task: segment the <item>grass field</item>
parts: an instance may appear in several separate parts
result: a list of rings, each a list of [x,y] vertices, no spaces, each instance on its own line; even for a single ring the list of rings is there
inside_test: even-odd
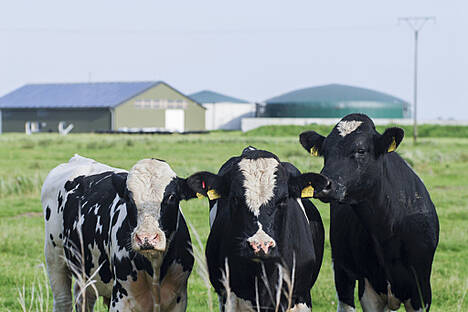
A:
[[[274,152],[284,161],[292,162],[302,171],[319,171],[322,165],[322,159],[309,157],[298,143],[297,133],[275,137],[266,136],[261,133],[241,134],[237,132],[217,132],[204,135],[172,135],[168,136],[132,135],[81,135],[75,134],[64,137],[53,134],[42,134],[30,136],[15,134],[0,134],[0,311],[23,311],[19,303],[19,290],[24,286],[26,310],[36,311],[36,306],[29,307],[32,294],[35,303],[38,297],[47,298],[43,280],[44,276],[41,265],[44,261],[43,250],[43,220],[40,199],[40,186],[48,171],[78,153],[116,167],[128,169],[141,158],[154,157],[167,160],[179,176],[183,177],[200,170],[217,171],[222,163],[233,155],[238,155],[247,144]],[[414,168],[424,181],[437,208],[441,226],[440,242],[435,258],[432,277],[433,295],[433,311],[468,311],[468,139],[458,138],[423,138],[417,146],[413,145],[408,137],[397,150]],[[315,200],[324,222],[327,234],[324,260],[318,280],[312,291],[313,311],[336,311],[336,300],[331,265],[328,235],[329,223],[328,206]],[[197,199],[181,203],[185,217],[196,228],[204,244],[209,230],[207,201]],[[195,270],[189,280],[189,311],[207,311],[207,290]],[[51,297],[42,306],[47,305],[51,312]],[[104,311],[101,303],[97,310]]]

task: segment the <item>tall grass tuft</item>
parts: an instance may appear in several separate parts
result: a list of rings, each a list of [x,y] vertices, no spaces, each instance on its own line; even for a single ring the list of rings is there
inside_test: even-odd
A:
[[[274,307],[274,312],[287,311],[291,311],[292,307],[292,300],[294,285],[294,280],[296,265],[295,255],[293,255],[293,266],[290,273],[286,266],[281,264],[277,264],[278,275],[278,279],[275,289],[271,289],[263,261],[261,264],[262,272],[261,279],[265,286],[270,300]],[[232,291],[230,287],[230,273],[228,260],[226,257],[225,262],[225,267],[222,271],[222,276],[221,281],[226,292],[225,296],[226,296],[225,312],[233,312],[239,309],[232,294]],[[250,311],[254,312],[253,308],[258,312],[261,310],[259,291],[258,284],[258,280],[256,277],[255,282],[255,296],[256,300],[255,305]],[[284,296],[287,300],[287,305],[285,309],[281,306],[281,297]]]
[[[457,307],[458,311],[461,312],[462,310],[463,303],[465,299],[466,295],[468,291],[468,278],[465,283],[465,288],[464,286],[463,294],[460,298],[458,302]]]
[[[93,274],[88,277],[85,270],[85,260],[84,244],[82,232],[82,223],[79,222],[83,220],[81,210],[81,204],[79,201],[78,206],[78,221],[77,232],[80,242],[80,249],[72,242],[69,243],[71,253],[74,258],[78,260],[79,264],[78,265],[73,262],[68,260],[68,258],[65,258],[65,261],[75,277],[75,285],[78,285],[79,293],[74,295],[76,309],[81,308],[81,312],[86,312],[87,299],[92,300],[92,298],[87,298],[87,290],[90,286],[94,292],[94,299],[98,298],[99,294],[95,285],[96,281],[95,282],[94,278],[99,271],[103,264],[97,267]]]
[[[192,250],[193,248],[192,254],[196,260],[197,265],[195,270],[202,280],[204,285],[207,290],[207,295],[208,311],[213,312],[212,297],[212,287],[210,283],[208,270],[205,253],[204,248],[198,233],[192,224],[188,221],[191,231],[195,237],[197,244],[196,246],[192,244]]]
[[[18,175],[13,177],[1,178],[0,176],[0,199],[11,195],[39,194],[44,180],[39,174],[34,174],[32,175]]]
[[[24,283],[22,287],[17,289],[18,293],[18,297],[17,300],[20,306],[22,312],[49,312],[49,300],[50,296],[48,280],[47,274],[45,269],[45,265],[42,263],[38,265],[38,268],[41,268],[42,274],[42,278],[36,277],[31,286],[29,292],[26,291],[26,287]],[[29,295],[29,301],[27,298]]]

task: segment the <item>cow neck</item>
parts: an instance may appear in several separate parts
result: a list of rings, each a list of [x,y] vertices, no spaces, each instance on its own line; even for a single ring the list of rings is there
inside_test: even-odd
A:
[[[367,194],[363,195],[363,200],[355,204],[351,204],[351,206],[361,222],[369,233],[372,236],[381,240],[385,240],[390,233],[389,224],[390,226],[389,219],[388,202],[387,195],[384,190],[385,189],[383,161],[380,159],[380,170],[378,173],[378,178],[373,185],[372,189],[368,190]]]
[[[392,229],[393,223],[390,221],[392,217],[392,212],[389,206],[388,194],[384,191],[387,186],[384,180],[385,169],[384,168],[384,161],[381,161],[381,163],[378,182],[375,183],[373,189],[369,192],[370,196],[356,204],[352,204],[351,206],[361,223],[369,234],[380,266],[384,269],[387,281],[391,280],[391,275],[385,262],[384,251],[384,244],[392,237],[393,233]]]
[[[154,311],[160,311],[161,298],[160,279],[160,270],[165,254],[165,253],[157,257],[153,257],[151,258],[151,262],[153,269],[153,275],[151,289],[151,295],[152,293]]]

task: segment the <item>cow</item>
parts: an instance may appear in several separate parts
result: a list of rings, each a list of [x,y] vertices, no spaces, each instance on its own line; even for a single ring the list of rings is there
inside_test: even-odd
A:
[[[54,300],[54,311],[72,311],[73,303],[71,292],[72,275],[76,280],[74,290],[76,311],[92,311],[98,294],[111,311],[164,311],[177,312],[186,310],[187,300],[187,281],[194,263],[189,232],[179,206],[179,201],[196,197],[187,186],[186,179],[178,178],[167,162],[155,159],[144,159],[137,162],[129,172],[102,164],[91,159],[75,155],[69,161],[54,168],[45,179],[41,194],[45,220],[45,253],[46,265]]]
[[[326,187],[320,190],[316,189],[314,196],[330,204],[330,236],[335,285],[339,301],[338,311],[354,311],[354,288],[357,280],[359,300],[364,311],[382,311],[386,309],[397,310],[403,302],[406,311],[429,311],[431,303],[431,292],[430,277],[432,264],[439,237],[439,223],[434,205],[424,184],[403,158],[395,152],[403,138],[404,132],[401,128],[395,127],[388,128],[381,134],[376,131],[374,123],[368,116],[361,114],[350,114],[341,119],[326,138],[313,131],[307,131],[300,134],[300,144],[314,156],[324,156],[324,166],[320,173],[328,179]]]
[[[310,291],[317,278],[322,261],[324,245],[324,229],[318,210],[309,200],[301,199],[313,196],[313,186],[324,187],[327,181],[322,176],[312,173],[301,174],[292,164],[280,161],[278,157],[270,152],[249,147],[244,150],[241,156],[232,157],[221,168],[217,174],[206,172],[198,172],[187,178],[187,183],[193,191],[210,199],[210,215],[212,224],[206,246],[206,255],[210,281],[218,295],[221,311],[306,311],[310,311],[311,303]],[[288,287],[283,279],[291,283]]]

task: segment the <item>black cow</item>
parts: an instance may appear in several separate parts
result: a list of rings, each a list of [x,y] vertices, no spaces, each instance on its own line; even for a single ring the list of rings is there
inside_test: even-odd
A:
[[[187,281],[193,266],[193,261],[190,236],[184,219],[179,208],[179,200],[195,197],[195,193],[188,188],[184,179],[178,178],[166,162],[153,159],[141,160],[128,172],[101,164],[93,160],[76,155],[67,163],[60,165],[51,171],[45,181],[42,191],[42,201],[45,218],[45,256],[54,299],[54,311],[72,311],[71,283],[73,274],[77,280],[74,291],[78,312],[85,303],[86,311],[92,311],[97,295],[102,296],[111,311],[165,311],[176,312],[185,311],[187,303]],[[84,290],[84,283],[93,282]],[[83,291],[87,296],[80,296]]]
[[[434,255],[438,243],[439,225],[435,208],[423,183],[405,161],[394,151],[403,139],[404,131],[400,128],[389,128],[382,134],[378,133],[371,119],[361,114],[350,114],[342,119],[326,138],[313,131],[304,132],[300,136],[300,141],[304,148],[316,156],[324,156],[324,166],[321,173],[330,180],[328,184],[323,190],[316,190],[315,196],[326,202],[330,202],[331,215],[330,236],[336,288],[339,300],[338,311],[354,311],[354,295],[355,281],[358,280],[359,298],[364,311],[384,311],[385,307],[395,310],[403,303],[407,311],[418,311],[429,310],[431,302],[430,274]]]
[[[206,172],[197,173],[187,178],[187,183],[193,190],[210,198],[212,226],[207,242],[206,253],[210,279],[220,299],[220,307],[222,311],[265,311],[274,311],[277,304],[280,311],[284,311],[289,307],[293,311],[310,311],[311,303],[310,291],[318,275],[323,256],[324,232],[322,221],[316,207],[308,200],[302,200],[301,197],[311,197],[313,193],[313,186],[324,187],[327,181],[320,175],[311,173],[301,174],[293,165],[280,161],[277,156],[269,152],[248,147],[239,157],[233,157],[222,166],[218,174]],[[292,287],[285,286],[289,276],[293,279]]]

